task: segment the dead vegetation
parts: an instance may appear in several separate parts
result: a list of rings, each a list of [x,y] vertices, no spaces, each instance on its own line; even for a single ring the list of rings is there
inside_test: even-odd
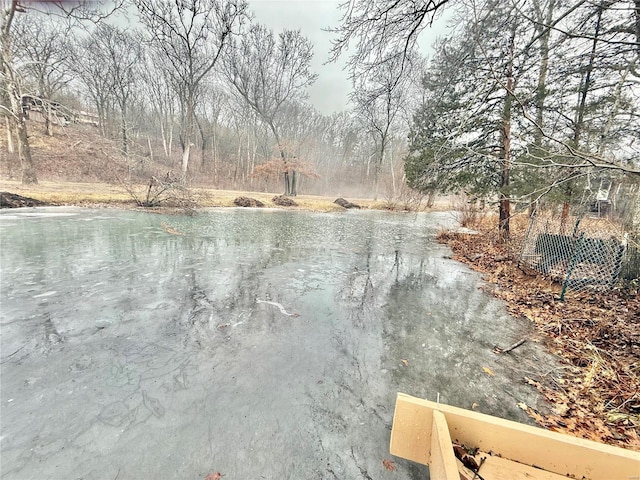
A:
[[[530,320],[546,340],[547,347],[560,358],[564,369],[536,378],[524,378],[528,383],[536,387],[551,404],[551,414],[543,414],[526,405],[520,405],[540,424],[549,429],[640,451],[640,299],[637,292],[598,293],[567,296],[563,302],[558,299],[561,286],[534,272],[524,271],[518,267],[518,238],[526,227],[526,219],[513,219],[512,228],[516,241],[507,244],[499,243],[497,230],[487,228],[490,221],[480,226],[481,233],[477,235],[442,232],[437,238],[451,247],[455,259],[463,261],[484,274],[491,287],[489,293],[504,300],[511,315]]]
[[[272,202],[277,205],[279,206],[288,207],[297,207],[298,205],[294,200],[287,196],[281,195],[277,195],[272,198]]]
[[[242,207],[261,208],[265,206],[264,203],[259,200],[253,198],[241,196],[235,199],[233,203],[237,206]]]
[[[190,209],[196,208],[198,204],[191,192],[178,177],[174,176],[171,172],[167,172],[164,177],[151,176],[147,184],[142,188],[138,185],[125,181],[121,181],[121,185],[127,192],[139,207],[151,208],[158,207],[168,207]]]

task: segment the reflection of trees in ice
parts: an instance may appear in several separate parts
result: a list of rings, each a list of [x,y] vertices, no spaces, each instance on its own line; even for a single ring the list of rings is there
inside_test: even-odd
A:
[[[225,462],[229,447],[238,453],[237,459],[218,467],[237,478],[281,477],[284,470],[308,478],[377,478],[385,474],[380,459],[388,457],[388,432],[392,419],[395,393],[399,390],[432,398],[437,393],[492,406],[501,402],[491,397],[496,388],[506,391],[507,358],[498,365],[490,364],[492,342],[504,344],[496,336],[512,334],[499,304],[477,290],[476,278],[464,267],[443,257],[447,248],[432,243],[429,216],[403,216],[372,212],[351,212],[341,215],[226,210],[187,218],[123,212],[86,213],[2,231],[15,250],[0,250],[3,284],[1,293],[3,401],[11,396],[3,415],[10,440],[7,471],[25,478],[38,478],[38,465],[66,465],[68,477],[87,476],[95,467],[107,472],[114,458],[137,469],[125,472],[130,476],[156,468],[155,461],[175,455],[196,459],[182,467],[180,477],[196,477],[208,458]],[[291,462],[262,471],[245,457],[277,455],[284,451]],[[153,443],[153,452],[140,447],[147,438],[165,438],[177,438],[175,444]],[[44,406],[64,421],[52,423],[47,416],[30,416]],[[287,317],[274,305],[257,304],[256,299],[274,302],[301,317]],[[69,467],[61,456],[68,451],[85,462]],[[480,367],[487,365],[497,373],[487,385]],[[171,235],[160,227],[162,221],[185,235]],[[32,442],[38,436],[36,451],[48,451],[35,462]],[[398,470],[410,478],[406,465]],[[479,402],[477,391],[488,392]]]

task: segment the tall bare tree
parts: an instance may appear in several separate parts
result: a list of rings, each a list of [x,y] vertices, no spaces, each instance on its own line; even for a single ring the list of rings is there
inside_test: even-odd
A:
[[[120,127],[121,151],[124,157],[128,157],[129,151],[128,110],[134,91],[135,83],[139,81],[139,64],[141,57],[140,41],[131,34],[109,25],[104,24],[99,26],[92,36],[97,42],[104,55],[107,71],[107,75],[111,82],[111,92],[120,111]]]
[[[98,36],[92,35],[86,35],[84,31],[76,31],[77,35],[71,44],[67,67],[81,84],[86,96],[91,99],[98,115],[99,128],[104,136],[108,134],[108,121],[109,113],[112,108],[114,87],[115,83],[112,75],[108,51],[104,48]]]
[[[142,96],[147,99],[147,103],[150,107],[152,116],[155,123],[159,128],[165,158],[170,160],[173,146],[173,138],[175,115],[177,104],[172,91],[171,79],[171,75],[161,60],[158,52],[152,49],[146,49],[142,61],[140,72],[141,83],[140,87]]]
[[[181,170],[185,178],[187,173],[189,164],[192,139],[195,131],[195,115],[199,89],[203,81],[215,66],[234,35],[247,18],[247,3],[243,0],[135,0],[141,20],[146,28],[151,45],[159,52],[169,68],[175,94],[179,98],[181,111],[181,139],[183,150]]]
[[[279,117],[286,103],[306,97],[305,89],[315,81],[317,75],[311,72],[309,67],[313,54],[312,43],[298,31],[284,30],[276,40],[272,31],[261,25],[253,25],[247,34],[229,50],[229,54],[225,56],[224,67],[225,76],[240,96],[259,116],[274,135],[282,161],[285,165],[284,170],[285,195],[297,195],[296,186],[297,173],[295,169],[291,169],[291,177],[287,164],[288,160],[285,147],[278,127]]]
[[[2,75],[0,84],[3,99],[2,112],[8,118],[9,134],[12,130],[16,132],[19,159],[21,167],[23,184],[34,184],[38,182],[32,159],[28,136],[26,121],[22,106],[22,97],[21,80],[16,70],[12,53],[13,27],[16,15],[26,13],[26,9],[16,0],[4,0],[0,12],[0,41],[2,69]]]
[[[53,112],[51,103],[55,94],[63,88],[71,79],[65,66],[68,56],[68,51],[66,39],[70,28],[69,23],[57,17],[38,14],[18,16],[14,32],[14,57],[21,59],[23,76],[28,76],[35,80],[36,92],[29,92],[37,98],[42,105],[45,122],[45,128],[47,135],[53,135],[51,125]]]
[[[406,95],[410,76],[401,67],[401,59],[395,57],[395,61],[388,61],[382,64],[375,70],[368,71],[353,80],[353,90],[350,97],[356,116],[360,118],[376,145],[376,152],[373,173],[373,192],[374,200],[378,200],[380,174],[391,139],[401,119],[402,110],[406,107]]]

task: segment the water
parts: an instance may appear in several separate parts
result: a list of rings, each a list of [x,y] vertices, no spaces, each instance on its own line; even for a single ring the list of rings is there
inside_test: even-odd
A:
[[[507,315],[502,304],[480,290],[480,276],[448,257],[449,249],[433,241],[437,230],[453,222],[449,214],[393,214],[381,212],[307,213],[272,210],[223,209],[188,217],[111,210],[25,209],[0,213],[1,265],[1,454],[3,478],[105,479],[154,478],[199,479],[219,470],[227,479],[377,479],[388,475],[381,462],[389,457],[388,442],[397,391],[448,403],[520,421],[529,421],[516,403],[537,404],[538,396],[520,380],[527,370],[550,361],[537,345],[528,343],[514,356],[495,356],[493,345],[507,346],[530,333],[526,324]],[[427,468],[396,459],[395,478],[425,478]],[[483,373],[483,366],[495,371],[495,377]]]

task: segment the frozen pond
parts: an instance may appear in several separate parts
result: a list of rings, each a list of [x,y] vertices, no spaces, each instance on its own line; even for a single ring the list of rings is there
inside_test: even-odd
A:
[[[521,421],[528,421],[516,403],[536,404],[538,395],[522,383],[523,370],[543,356],[540,346],[528,343],[513,356],[494,356],[493,345],[508,346],[527,334],[527,324],[509,317],[500,302],[479,290],[480,276],[447,257],[450,251],[433,240],[438,230],[453,221],[449,214],[394,214],[379,212],[320,214],[274,210],[223,209],[188,217],[107,210],[55,209],[22,209],[0,213],[1,263],[1,462],[3,479],[204,479],[207,474],[220,471],[226,479],[332,479],[425,478],[426,469],[394,458],[398,470],[392,474],[384,469],[396,392],[403,392],[464,407]],[[483,373],[483,366],[495,371],[495,377]]]

